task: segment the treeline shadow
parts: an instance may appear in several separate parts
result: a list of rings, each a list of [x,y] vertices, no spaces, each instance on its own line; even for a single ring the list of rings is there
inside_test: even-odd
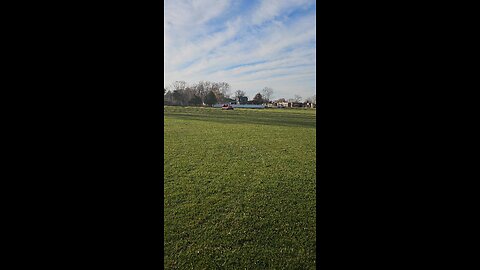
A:
[[[316,128],[316,118],[314,114],[307,114],[287,112],[263,112],[243,110],[225,111],[218,110],[218,111],[213,110],[203,111],[183,111],[179,110],[169,111],[165,111],[165,116],[186,120],[192,120],[213,122],[227,124],[251,124],[260,125],[283,126],[309,128]]]

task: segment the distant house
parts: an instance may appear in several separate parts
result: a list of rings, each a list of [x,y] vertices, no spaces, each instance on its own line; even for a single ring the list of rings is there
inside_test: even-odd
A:
[[[237,97],[236,101],[238,102],[236,103],[240,105],[247,104],[248,100],[248,97],[242,96],[238,97]]]
[[[236,103],[236,100],[234,99],[229,98],[225,98],[224,101],[224,103],[233,104],[231,103]]]
[[[291,103],[285,102],[277,102],[273,103],[275,107],[286,108],[290,107],[289,104]]]
[[[269,101],[269,102],[262,104],[268,108],[272,108],[276,107],[275,103],[271,101]]]

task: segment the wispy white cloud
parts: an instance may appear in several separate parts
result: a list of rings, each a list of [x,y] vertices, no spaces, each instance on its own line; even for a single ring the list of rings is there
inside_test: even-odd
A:
[[[251,97],[265,86],[274,88],[276,97],[289,98],[296,94],[306,97],[314,95],[316,88],[316,44],[315,1],[309,0],[275,0],[253,1],[205,0],[166,0],[164,8],[164,58],[164,87],[177,80],[181,80],[192,83],[204,80],[229,82],[233,90],[242,89]]]

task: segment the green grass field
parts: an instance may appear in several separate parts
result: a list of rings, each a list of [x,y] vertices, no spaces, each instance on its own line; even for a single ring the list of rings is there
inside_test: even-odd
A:
[[[316,257],[316,111],[303,109],[266,109],[262,110],[238,109],[231,111],[209,108],[165,107],[164,128],[164,227],[164,265],[166,269],[315,269]]]

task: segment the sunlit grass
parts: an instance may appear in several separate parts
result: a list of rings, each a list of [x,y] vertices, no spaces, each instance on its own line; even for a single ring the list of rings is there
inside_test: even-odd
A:
[[[316,234],[315,183],[316,179],[315,110],[299,110],[277,109],[224,111],[210,108],[195,108],[165,107],[164,130],[164,175],[165,269],[315,269]]]

